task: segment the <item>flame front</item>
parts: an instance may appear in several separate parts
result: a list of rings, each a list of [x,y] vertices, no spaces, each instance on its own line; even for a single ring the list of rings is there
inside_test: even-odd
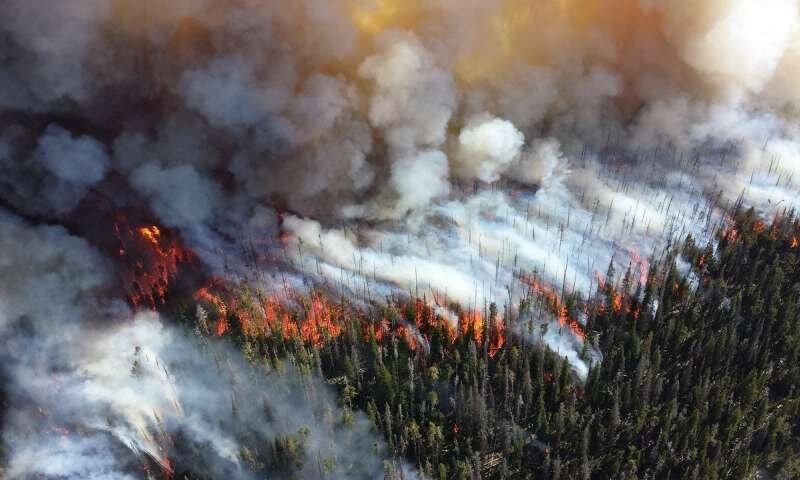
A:
[[[146,225],[136,228],[131,227],[126,216],[118,213],[114,228],[119,245],[118,253],[126,265],[125,285],[128,297],[133,305],[138,308],[143,304],[154,310],[166,301],[169,285],[177,274],[179,265],[190,261],[193,256],[173,235],[167,235],[158,225]]]
[[[550,286],[542,284],[539,280],[528,276],[523,276],[523,280],[531,289],[532,293],[543,297],[547,302],[550,310],[556,315],[560,328],[568,328],[571,333],[581,342],[585,341],[586,334],[582,326],[578,323],[577,319],[570,317],[568,308],[557,293]]]
[[[256,295],[257,300],[243,300],[247,295],[229,288],[216,279],[194,292],[195,301],[210,308],[214,318],[214,328],[207,328],[217,336],[223,336],[231,331],[231,321],[235,321],[243,334],[248,337],[264,337],[279,336],[285,340],[296,339],[317,347],[344,334],[348,322],[354,322],[367,340],[373,335],[378,342],[382,342],[389,336],[400,338],[412,350],[417,350],[422,342],[429,343],[435,331],[443,332],[447,341],[451,344],[461,337],[467,337],[479,344],[483,343],[484,335],[488,334],[488,353],[492,358],[501,350],[505,343],[506,328],[504,319],[497,314],[487,324],[484,314],[476,311],[463,312],[459,315],[457,328],[446,318],[436,313],[433,307],[421,299],[412,300],[406,304],[390,305],[398,316],[400,311],[409,311],[414,323],[405,323],[399,320],[392,322],[385,318],[378,322],[369,322],[358,309],[329,301],[323,293],[315,292],[308,295],[292,292],[285,296],[275,294],[267,296]]]

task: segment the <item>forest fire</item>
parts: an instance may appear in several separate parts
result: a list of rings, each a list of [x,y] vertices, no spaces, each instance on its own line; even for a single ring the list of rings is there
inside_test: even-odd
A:
[[[476,343],[481,343],[483,334],[485,321],[482,314],[477,311],[468,311],[463,313],[459,318],[459,333],[462,337],[471,333]]]
[[[419,344],[417,338],[411,330],[407,325],[399,325],[395,330],[395,335],[404,340],[407,345],[411,351],[417,351]]]
[[[296,294],[291,300],[300,301],[303,314],[300,322],[286,305],[291,302],[283,302],[273,295],[254,302],[243,301],[242,296],[225,287],[221,281],[214,279],[208,285],[197,290],[194,295],[194,300],[212,308],[216,321],[214,329],[215,336],[223,336],[231,329],[230,318],[235,318],[244,335],[250,337],[266,337],[277,333],[284,339],[299,337],[304,341],[315,346],[323,345],[328,338],[335,338],[342,334],[343,326],[342,308],[325,300],[322,295],[315,293],[306,298]]]
[[[780,238],[783,229],[782,225],[784,221],[783,216],[780,212],[776,212],[769,223],[761,219],[753,219],[751,215],[745,222],[736,222],[728,217],[725,221],[726,225],[719,234],[719,238],[728,243],[734,243],[744,236],[749,239],[755,236],[765,235],[772,240],[776,240]],[[788,237],[788,241],[792,249],[796,248],[800,242],[795,234]],[[794,226],[796,231],[797,225]]]
[[[118,254],[125,264],[124,275],[125,291],[131,303],[137,308],[144,304],[153,310],[165,302],[170,283],[177,274],[179,264],[191,261],[193,254],[180,243],[171,233],[163,231],[158,225],[145,225],[133,228],[125,214],[117,214],[114,226],[115,235],[119,244]]]
[[[223,336],[230,328],[230,324],[228,320],[224,317],[220,317],[217,322],[215,328],[215,335],[219,337]]]
[[[726,241],[727,242],[732,243],[736,241],[738,237],[738,230],[735,228],[728,228],[724,230],[723,229],[722,238],[722,239]]]
[[[415,325],[419,331],[429,335],[434,328],[439,328],[447,332],[448,339],[451,343],[455,342],[458,336],[458,331],[450,322],[439,315],[422,299],[417,299],[408,307],[413,309]],[[434,298],[437,305],[444,305],[447,303],[445,298]]]
[[[550,0],[517,0],[83,1],[11,0],[0,2],[3,68],[0,78],[0,345],[4,346],[0,374],[0,478],[297,478],[674,478],[800,478],[799,391],[797,280],[800,276],[800,146],[796,107],[800,100],[800,0]]]
[[[622,295],[617,292],[615,290],[611,292],[612,302],[612,308],[615,313],[620,313],[622,310]]]
[[[217,315],[217,319],[214,329],[215,336],[222,337],[230,328],[230,324],[228,320],[228,308],[226,304],[218,294],[214,293],[211,286],[206,287],[202,287],[195,292],[194,299],[196,301],[205,303],[213,307],[216,311]]]
[[[161,248],[159,244],[160,240],[161,232],[158,226],[152,225],[154,226],[148,226],[142,227],[138,229],[139,233],[142,237],[146,239],[157,248]]]
[[[585,341],[586,333],[576,319],[572,318],[569,314],[569,309],[556,292],[549,286],[545,285],[533,277],[529,276],[523,276],[522,281],[530,287],[532,293],[545,299],[549,308],[557,317],[560,328],[569,328],[573,335],[581,341]]]
[[[320,345],[324,343],[327,338],[334,338],[340,336],[343,330],[342,325],[342,312],[340,307],[332,304],[318,294],[314,294],[311,298],[309,304],[306,308],[306,313],[305,318],[300,327],[300,334],[304,341],[316,345]]]
[[[327,341],[342,335],[348,322],[357,322],[367,340],[372,334],[378,342],[382,342],[389,336],[399,337],[412,350],[418,349],[421,340],[429,342],[434,331],[444,332],[446,338],[451,345],[460,337],[468,336],[480,345],[488,332],[488,355],[493,358],[505,344],[505,321],[497,313],[488,324],[484,315],[476,311],[468,311],[460,313],[458,328],[454,327],[447,319],[437,314],[424,300],[416,299],[405,305],[395,305],[398,310],[408,310],[414,320],[413,324],[391,322],[386,318],[376,323],[368,323],[363,312],[345,305],[334,304],[321,293],[303,294],[291,291],[286,299],[275,295],[248,295],[252,292],[238,292],[228,287],[221,280],[213,279],[208,285],[197,290],[193,296],[195,301],[208,308],[214,322],[213,326],[203,325],[204,332],[220,337],[232,331],[232,319],[246,337],[267,338],[275,335],[285,340],[296,338],[317,347],[324,345]]]
[[[493,358],[505,343],[505,324],[503,320],[499,315],[495,313],[493,318],[487,323],[482,313],[476,310],[463,312],[459,318],[459,333],[463,336],[471,334],[473,339],[478,344],[482,344],[484,337],[484,332],[488,331],[489,337],[488,352],[489,356]]]
[[[598,311],[601,315],[605,315],[607,306],[608,305],[614,313],[618,315],[623,312],[631,317],[637,321],[641,314],[641,305],[631,300],[630,294],[623,289],[619,290],[611,284],[597,271],[595,277],[598,283],[598,289],[605,297],[605,302],[600,303]],[[704,257],[699,257],[698,262],[705,263]]]

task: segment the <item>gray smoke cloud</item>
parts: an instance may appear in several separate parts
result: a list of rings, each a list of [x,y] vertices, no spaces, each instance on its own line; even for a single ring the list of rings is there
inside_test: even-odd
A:
[[[107,290],[113,281],[108,262],[85,241],[72,236],[59,227],[32,227],[4,212],[0,214],[0,321],[0,338],[9,409],[4,419],[3,441],[8,447],[6,478],[146,478],[142,465],[145,458],[172,469],[168,461],[201,462],[205,474],[230,478],[257,478],[250,464],[257,451],[246,452],[288,435],[299,438],[305,449],[304,465],[297,474],[308,479],[318,475],[318,459],[329,461],[331,478],[383,478],[383,456],[390,457],[365,416],[357,412],[345,426],[343,412],[326,384],[313,373],[300,373],[291,361],[268,369],[248,365],[239,354],[167,325],[154,313],[133,314]],[[203,450],[202,457],[184,457],[189,449],[173,444],[174,439]]]
[[[138,212],[178,231],[214,275],[240,275],[252,267],[240,252],[243,243],[280,254],[281,262],[258,273],[259,286],[269,290],[287,278],[298,288],[319,282],[366,302],[391,294],[420,293],[431,299],[445,296],[475,310],[493,302],[513,308],[527,289],[521,278],[532,273],[566,291],[589,295],[610,262],[645,276],[648,258],[689,233],[702,240],[726,220],[726,209],[738,199],[766,215],[800,206],[800,134],[796,105],[800,95],[800,14],[796,0],[580,0],[541,2],[534,7],[526,0],[303,0],[280,5],[258,0],[102,0],[63,2],[9,0],[0,4],[0,199],[4,208],[32,221],[64,225],[71,230],[27,227],[5,213],[3,223],[14,253],[3,253],[3,328],[26,318],[26,338],[50,346],[52,318],[63,318],[63,342],[89,329],[99,344],[114,335],[100,328],[103,319],[128,315],[106,273],[116,267],[107,254],[114,210]],[[120,435],[106,428],[102,435],[72,441],[75,463],[60,466],[68,475],[90,477],[120,467],[94,456]],[[581,340],[553,329],[541,341],[568,357],[579,377],[601,353],[581,358]],[[87,358],[66,345],[44,359],[72,371]],[[22,380],[36,370],[22,362],[7,369],[20,392],[34,392]],[[174,334],[142,320],[154,337]],[[166,355],[153,339],[152,358]],[[536,322],[555,322],[543,314]]]

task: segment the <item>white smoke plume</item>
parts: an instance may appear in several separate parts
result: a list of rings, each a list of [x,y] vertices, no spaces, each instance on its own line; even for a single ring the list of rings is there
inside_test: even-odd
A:
[[[68,341],[88,329],[104,339],[103,319],[117,318],[128,309],[116,301],[114,217],[119,211],[151,219],[178,232],[213,275],[254,278],[261,286],[322,284],[368,303],[396,294],[455,299],[466,308],[480,309],[493,302],[513,310],[528,287],[523,279],[533,274],[560,293],[590,294],[610,262],[643,278],[648,260],[688,234],[704,239],[725,219],[726,209],[737,200],[767,215],[800,206],[800,152],[797,103],[800,98],[800,8],[796,0],[545,0],[303,0],[280,4],[257,0],[99,0],[72,2],[6,0],[0,8],[0,206],[29,222],[64,226],[31,228],[4,214],[4,241],[25,246],[30,263],[3,251],[2,306],[5,329],[24,318],[32,332],[6,339],[36,338],[46,352],[50,342],[65,343],[46,360],[51,364],[83,362]],[[92,456],[108,441],[93,437],[70,443],[76,462],[60,467],[66,476],[98,477],[120,466]],[[578,376],[588,369],[579,339],[553,329],[540,340],[569,358]],[[15,381],[34,370],[23,363],[10,363],[5,375]],[[53,338],[51,318],[65,318],[62,336]]]
[[[470,120],[458,136],[459,148],[456,163],[456,168],[459,176],[468,179],[475,179],[487,183],[497,182],[520,153],[524,143],[524,136],[509,122],[501,119],[488,117],[478,117]]]

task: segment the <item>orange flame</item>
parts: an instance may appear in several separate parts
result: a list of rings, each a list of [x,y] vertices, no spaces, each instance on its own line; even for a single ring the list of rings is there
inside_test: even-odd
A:
[[[544,297],[553,313],[557,316],[558,322],[561,328],[568,327],[572,334],[581,341],[585,341],[586,333],[576,319],[570,317],[567,307],[556,292],[549,286],[543,284],[533,277],[523,276],[522,279],[531,289],[532,293]]]
[[[305,320],[301,326],[301,334],[304,341],[318,346],[323,344],[326,338],[334,338],[341,335],[343,328],[340,322],[341,314],[338,307],[331,304],[318,294],[313,295]]]
[[[139,228],[139,234],[146,239],[157,248],[160,248],[160,241],[161,231],[157,226],[153,225]]]
[[[180,264],[190,261],[193,256],[191,252],[183,247],[181,243],[171,235],[167,235],[161,228],[155,225],[148,225],[135,228],[131,228],[126,217],[119,213],[114,228],[119,244],[118,253],[127,263],[127,271],[124,280],[126,285],[125,289],[132,304],[137,307],[146,302],[151,309],[155,310],[156,306],[165,302],[169,285],[176,275]]]
[[[605,293],[608,297],[607,301],[612,311],[617,314],[621,313],[623,310],[635,319],[639,318],[641,314],[641,305],[635,303],[628,303],[626,306],[624,301],[626,297],[625,292],[617,289],[612,285],[608,283],[604,277],[598,272],[594,272],[598,282],[599,290]],[[602,315],[606,314],[606,304],[602,302],[599,306],[598,312]],[[704,262],[704,259],[699,261]]]
[[[465,336],[471,334],[474,341],[479,344],[483,342],[484,328],[489,326],[489,337],[488,354],[493,359],[505,343],[505,323],[500,315],[495,315],[488,323],[481,312],[473,310],[462,313],[459,318],[459,336]]]
[[[611,292],[612,302],[612,308],[615,313],[620,313],[622,309],[622,295],[618,291],[614,290]]]
[[[474,311],[461,313],[458,329],[446,318],[435,313],[434,309],[423,300],[414,298],[408,305],[415,323],[392,326],[389,319],[385,318],[376,323],[370,323],[356,311],[346,310],[346,306],[332,303],[321,294],[315,292],[308,296],[293,293],[284,302],[277,295],[261,297],[256,307],[244,305],[236,294],[218,280],[213,280],[206,286],[198,289],[194,295],[195,301],[214,307],[215,327],[212,332],[221,337],[229,332],[232,326],[230,322],[234,318],[244,335],[250,337],[266,337],[277,335],[286,340],[296,338],[315,346],[321,346],[331,339],[336,338],[343,334],[347,322],[357,322],[366,339],[373,334],[378,342],[382,342],[389,336],[401,338],[411,351],[416,351],[423,340],[429,342],[434,331],[442,331],[452,345],[460,335],[469,335],[477,344],[483,341],[486,321],[480,312]],[[489,322],[488,354],[493,358],[505,345],[505,323],[499,314]],[[302,305],[302,312],[292,311],[291,303]]]
[[[459,319],[459,335],[463,336],[472,333],[472,336],[476,343],[481,343],[482,340],[484,321],[483,315],[477,311],[469,311],[462,313]]]
[[[216,336],[220,337],[224,335],[230,328],[230,324],[226,318],[220,317],[217,321],[215,331]]]
[[[413,304],[415,315],[415,324],[418,330],[424,334],[429,339],[429,333],[436,329],[440,329],[445,331],[450,342],[454,343],[458,336],[458,332],[455,326],[451,324],[448,320],[435,313],[432,307],[420,299],[416,299]],[[436,294],[433,299],[439,304],[446,304],[446,298],[437,298]]]
[[[343,331],[342,308],[331,303],[319,294],[313,294],[305,307],[302,321],[295,321],[289,311],[277,298],[271,297],[265,299],[261,302],[260,309],[253,309],[241,304],[236,295],[229,291],[216,280],[212,280],[209,286],[198,289],[193,296],[195,300],[215,307],[219,315],[215,331],[218,336],[224,335],[231,327],[228,317],[232,316],[237,319],[244,335],[251,337],[265,337],[279,332],[282,338],[287,339],[299,337],[305,342],[320,346],[328,339],[340,336]]]
[[[197,301],[201,301],[213,305],[217,310],[221,316],[227,316],[227,307],[225,303],[222,299],[218,294],[212,292],[209,287],[201,287],[194,295],[194,299]]]
[[[736,228],[732,227],[731,228],[724,230],[722,234],[722,238],[728,242],[732,242],[731,243],[736,241],[738,237],[738,232]]]
[[[411,351],[416,351],[418,347],[418,340],[414,333],[410,330],[408,326],[404,325],[399,325],[396,330],[396,334],[405,341]]]

